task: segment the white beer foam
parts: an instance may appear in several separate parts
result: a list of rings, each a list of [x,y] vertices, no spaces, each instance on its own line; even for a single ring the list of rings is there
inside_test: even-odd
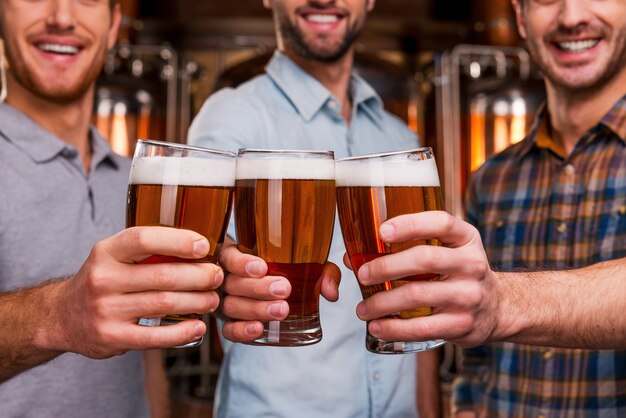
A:
[[[142,157],[134,159],[129,181],[130,184],[150,184],[198,186],[233,187],[235,183],[235,173],[236,163],[234,158],[228,159],[185,157],[168,157],[156,156],[154,157]]]
[[[394,186],[399,187],[439,187],[440,185],[435,159],[417,160],[410,160],[403,158],[402,160],[386,159],[352,160],[336,162],[336,187],[361,187],[365,186],[376,187]]]
[[[335,176],[335,161],[331,159],[306,158],[290,157],[247,158],[239,158],[237,162],[237,179],[271,179],[275,180],[282,179],[292,179],[296,180],[303,179],[330,180],[334,180]]]

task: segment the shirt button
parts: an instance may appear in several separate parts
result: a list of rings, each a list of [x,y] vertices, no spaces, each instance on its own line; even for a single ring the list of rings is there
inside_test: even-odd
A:
[[[64,148],[62,152],[63,157],[70,159],[74,158],[77,154],[77,151],[73,149],[68,148]]]
[[[381,378],[381,374],[379,372],[375,372],[373,375],[373,379],[376,381],[379,381]]]
[[[566,223],[564,222],[560,223],[556,228],[558,232],[562,234],[566,232],[568,228]]]
[[[571,164],[567,164],[564,168],[565,173],[569,175],[573,175],[575,172],[575,167]]]
[[[546,361],[552,359],[553,357],[553,352],[551,351],[546,351],[543,355],[543,357]]]
[[[329,109],[335,110],[337,108],[337,104],[332,100],[330,100],[327,105]]]
[[[496,228],[500,228],[504,226],[504,221],[502,220],[498,220],[496,223]]]

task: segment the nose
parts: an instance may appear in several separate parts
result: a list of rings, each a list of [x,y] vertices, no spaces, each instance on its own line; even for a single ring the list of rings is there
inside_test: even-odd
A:
[[[561,9],[559,15],[559,22],[564,28],[574,29],[578,27],[589,23],[591,18],[591,13],[589,9],[589,0],[562,0],[561,5]]]
[[[72,30],[76,24],[74,12],[74,0],[50,0],[48,16],[45,23],[50,27],[56,28],[62,30]]]

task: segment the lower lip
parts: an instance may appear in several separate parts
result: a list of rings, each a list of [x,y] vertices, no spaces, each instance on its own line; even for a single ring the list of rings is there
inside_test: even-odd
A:
[[[578,63],[583,61],[587,61],[595,59],[598,53],[600,46],[603,42],[601,39],[598,43],[591,48],[577,52],[564,51],[552,43],[552,48],[560,62],[561,61],[567,63]]]

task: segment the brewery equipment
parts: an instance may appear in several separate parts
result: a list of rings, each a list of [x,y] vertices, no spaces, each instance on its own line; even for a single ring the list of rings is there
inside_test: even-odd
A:
[[[433,127],[438,159],[444,169],[442,173],[446,210],[458,216],[463,214],[463,198],[468,177],[475,170],[491,155],[524,138],[544,97],[543,84],[539,75],[532,67],[528,53],[522,48],[499,46],[459,45],[450,51],[446,51],[435,59],[433,76],[430,81],[434,85],[435,101],[435,123]]]
[[[168,46],[138,45],[120,43],[108,53],[105,62],[104,71],[97,84],[94,111],[94,123],[99,130],[110,142],[113,150],[123,155],[132,155],[137,138],[184,142],[188,121],[183,131],[180,126],[179,108],[185,110],[179,105],[181,86],[179,79],[179,57],[175,50]]]

